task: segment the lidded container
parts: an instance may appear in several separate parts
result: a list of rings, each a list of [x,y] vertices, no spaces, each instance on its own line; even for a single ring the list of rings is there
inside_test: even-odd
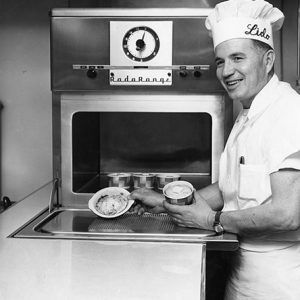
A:
[[[156,179],[157,187],[159,190],[163,190],[164,186],[169,183],[174,181],[178,181],[180,179],[180,175],[175,173],[160,173],[156,175]]]
[[[130,188],[130,184],[131,174],[129,173],[111,173],[107,175],[109,179],[109,187],[120,187],[125,189],[129,189]]]
[[[131,176],[133,176],[134,189],[142,188],[143,187],[147,188],[152,189],[154,188],[155,176],[155,174],[149,173],[135,173]]]
[[[193,200],[193,193],[195,189],[194,188],[192,184],[186,181],[180,181],[174,181],[165,185],[163,189],[163,193],[166,199],[166,201],[170,203],[170,204],[185,205],[191,204]]]

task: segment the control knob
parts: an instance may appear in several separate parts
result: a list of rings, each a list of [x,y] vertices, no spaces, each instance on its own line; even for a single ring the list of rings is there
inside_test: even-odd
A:
[[[202,74],[199,70],[195,70],[193,74],[195,75],[193,76],[197,78],[201,77]]]
[[[97,71],[94,69],[89,69],[86,74],[87,76],[88,77],[92,79],[96,78],[97,76]]]
[[[186,77],[188,74],[186,70],[181,70],[179,73],[180,77]]]

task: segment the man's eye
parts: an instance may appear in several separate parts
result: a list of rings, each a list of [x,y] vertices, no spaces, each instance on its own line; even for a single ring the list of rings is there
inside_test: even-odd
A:
[[[219,60],[217,61],[216,62],[216,66],[218,67],[222,66],[224,62],[220,60]]]
[[[234,57],[233,59],[235,62],[239,62],[240,61],[244,58],[240,57],[236,56],[238,57]]]

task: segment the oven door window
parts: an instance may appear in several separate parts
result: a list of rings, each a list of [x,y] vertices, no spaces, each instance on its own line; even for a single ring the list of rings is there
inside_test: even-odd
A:
[[[210,180],[211,168],[211,139],[212,125],[211,116],[206,113],[174,113],[110,112],[78,112],[73,115],[72,124],[72,163],[73,193],[93,193],[102,188],[108,186],[108,179],[107,174],[117,172],[133,173],[137,172],[158,173],[181,173],[181,179],[186,179],[193,183],[196,188],[202,185],[201,180],[208,184]]]

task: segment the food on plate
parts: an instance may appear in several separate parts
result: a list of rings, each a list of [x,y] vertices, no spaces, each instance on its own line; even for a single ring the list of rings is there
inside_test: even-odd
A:
[[[89,201],[88,204],[89,209],[97,215],[103,218],[114,218],[120,216],[125,213],[126,213],[134,202],[135,201],[127,197],[131,194],[126,189],[119,187],[106,187],[96,192]]]
[[[117,194],[107,195],[102,195],[97,201],[95,207],[98,212],[104,215],[109,215],[107,216],[115,215],[125,209],[128,203],[127,196],[122,193]]]

